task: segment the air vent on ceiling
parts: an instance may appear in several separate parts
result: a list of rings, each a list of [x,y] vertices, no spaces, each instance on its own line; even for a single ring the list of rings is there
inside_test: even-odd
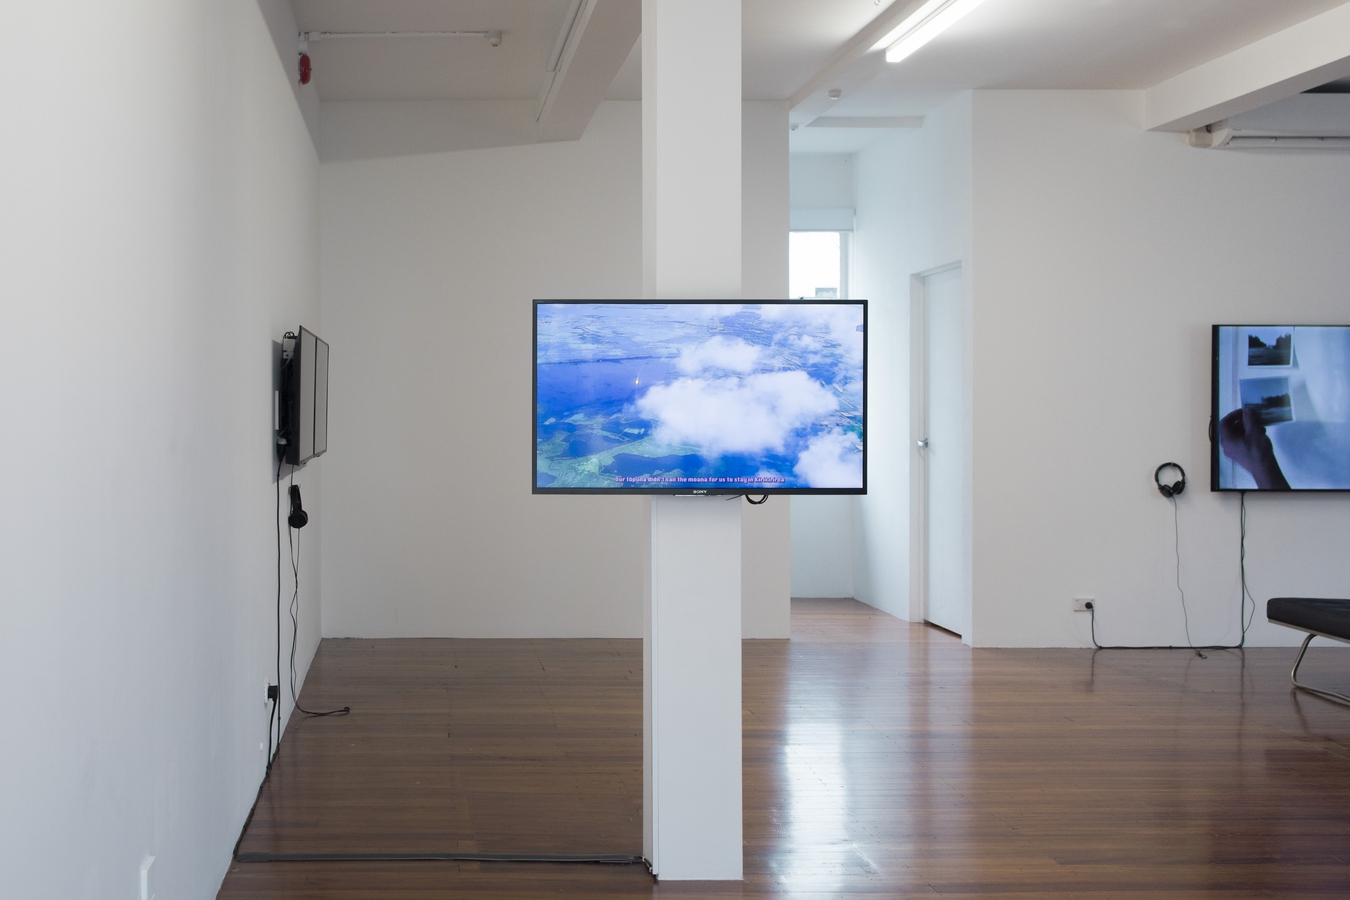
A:
[[[1318,92],[1299,94],[1190,132],[1187,139],[1192,147],[1211,149],[1350,150],[1350,94]]]

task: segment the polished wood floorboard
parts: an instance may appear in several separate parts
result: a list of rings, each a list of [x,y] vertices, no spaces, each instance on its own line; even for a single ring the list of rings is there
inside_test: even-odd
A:
[[[737,884],[655,884],[641,866],[428,862],[233,863],[220,892],[222,900],[293,898],[537,898],[943,896],[959,897],[1228,898],[1350,897],[1350,709],[1289,690],[1292,648],[1212,653],[1205,660],[1181,651],[974,650],[936,629],[905,623],[853,601],[793,601],[793,641],[747,641],[744,646],[745,882]],[[641,852],[641,643],[621,640],[324,640],[303,692],[309,708],[352,705],[350,717],[293,720],[241,850],[278,852],[464,851],[634,855]],[[1350,650],[1312,648],[1301,672],[1312,682],[1350,688]]]
[[[562,855],[641,854],[641,641],[577,640],[348,640],[324,640],[303,692],[303,705],[313,710],[351,706],[349,716],[318,718],[293,717],[240,849],[241,853],[407,853],[466,852]]]

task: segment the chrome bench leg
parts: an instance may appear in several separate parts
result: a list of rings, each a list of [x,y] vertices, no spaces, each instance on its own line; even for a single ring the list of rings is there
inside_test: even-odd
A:
[[[1304,641],[1290,675],[1291,681],[1296,688],[1345,704],[1350,705],[1350,696],[1332,691],[1312,687],[1299,682],[1297,678],[1297,673],[1310,642],[1316,635],[1310,633]]]

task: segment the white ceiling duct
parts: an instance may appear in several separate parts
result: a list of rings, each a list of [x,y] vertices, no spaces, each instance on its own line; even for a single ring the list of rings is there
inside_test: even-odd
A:
[[[1217,149],[1350,150],[1350,93],[1302,93],[1190,132],[1187,137],[1191,146],[1206,149]]]
[[[502,32],[498,30],[492,31],[374,31],[354,32],[312,31],[300,33],[300,38],[303,43],[334,39],[383,38],[452,38],[469,37],[486,39],[492,46],[500,46],[502,39]]]

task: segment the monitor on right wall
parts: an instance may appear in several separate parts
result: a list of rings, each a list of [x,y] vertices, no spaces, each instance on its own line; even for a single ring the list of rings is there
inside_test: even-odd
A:
[[[1350,326],[1214,325],[1213,330],[1211,432],[1211,491],[1350,491]]]

